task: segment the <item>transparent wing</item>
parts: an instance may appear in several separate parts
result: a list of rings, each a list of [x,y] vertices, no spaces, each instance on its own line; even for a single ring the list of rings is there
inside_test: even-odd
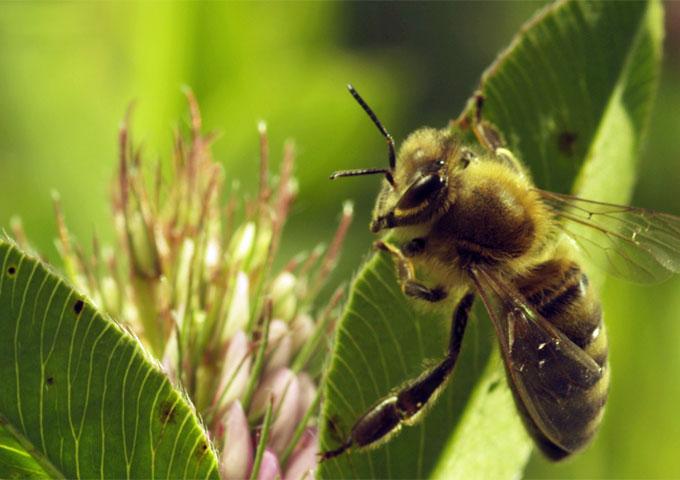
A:
[[[586,200],[578,197],[538,190],[544,201],[554,213],[565,233],[572,237],[590,260],[613,275],[628,280],[643,283],[652,283],[659,282],[680,271],[680,217],[644,209]]]
[[[603,377],[604,369],[579,347],[531,307],[513,286],[483,268],[475,267],[470,272],[478,294],[483,301],[491,319],[500,342],[501,351],[511,387],[516,394],[516,400],[521,403],[537,428],[553,443],[568,452],[572,452],[582,446],[582,439],[573,436],[571,426],[576,412],[568,404],[595,385]]]

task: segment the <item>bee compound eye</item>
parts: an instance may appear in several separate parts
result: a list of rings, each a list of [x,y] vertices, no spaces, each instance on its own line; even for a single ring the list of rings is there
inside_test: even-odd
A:
[[[432,174],[421,178],[415,181],[406,191],[401,197],[397,204],[397,208],[402,209],[411,209],[416,207],[427,201],[431,200],[446,184],[444,177],[436,174]]]

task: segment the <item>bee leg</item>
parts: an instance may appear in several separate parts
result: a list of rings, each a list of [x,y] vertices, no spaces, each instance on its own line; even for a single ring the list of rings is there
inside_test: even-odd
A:
[[[411,262],[400,248],[394,245],[379,240],[373,243],[376,248],[386,251],[392,255],[397,269],[400,284],[402,290],[406,295],[434,303],[442,300],[447,297],[447,292],[441,287],[429,288],[416,280],[414,268]]]
[[[471,128],[473,133],[481,145],[491,152],[495,152],[498,148],[502,147],[505,143],[501,134],[491,123],[482,118],[482,111],[485,99],[481,92],[476,92],[474,99],[474,110]]]
[[[474,300],[474,293],[467,293],[458,304],[453,315],[449,346],[446,356],[441,362],[418,377],[407,382],[402,389],[382,399],[356,421],[347,440],[338,448],[321,453],[321,460],[327,460],[338,456],[354,447],[359,448],[368,447],[385,440],[397,432],[404,425],[410,425],[415,423],[423,409],[433,400],[442,389],[452,372],[459,354],[470,310]]]
[[[482,118],[482,110],[484,103],[484,96],[478,91],[475,95],[474,117],[471,128],[474,134],[480,144],[493,153],[496,160],[510,167],[518,173],[523,173],[523,169],[520,163],[512,153],[512,152],[505,147],[505,142],[502,135],[494,125]]]

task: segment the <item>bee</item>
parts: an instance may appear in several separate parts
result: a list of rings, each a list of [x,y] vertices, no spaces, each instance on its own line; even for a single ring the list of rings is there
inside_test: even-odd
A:
[[[608,342],[600,302],[578,260],[579,249],[616,276],[636,281],[655,283],[680,270],[680,217],[632,207],[587,200],[537,189],[524,167],[503,144],[501,134],[482,117],[483,95],[475,95],[472,115],[463,114],[447,129],[420,128],[407,137],[397,155],[393,138],[351,84],[348,90],[388,141],[388,167],[338,171],[331,178],[378,174],[384,177],[369,227],[374,234],[391,232],[389,239],[377,240],[374,246],[392,255],[403,294],[421,301],[439,303],[456,292],[463,292],[453,312],[447,355],[438,363],[377,402],[355,422],[347,439],[338,448],[322,453],[324,461],[354,449],[372,448],[387,440],[405,425],[413,424],[443,388],[455,368],[472,303],[479,298],[485,306],[496,333],[508,381],[519,415],[538,448],[551,460],[560,460],[584,448],[595,434],[602,419],[609,388]],[[479,145],[464,141],[461,133],[471,129]],[[416,277],[416,272],[426,272],[427,283]]]

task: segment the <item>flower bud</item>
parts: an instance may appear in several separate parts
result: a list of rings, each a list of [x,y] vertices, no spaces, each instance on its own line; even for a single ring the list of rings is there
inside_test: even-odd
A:
[[[292,340],[289,329],[287,324],[281,320],[277,319],[271,321],[269,331],[266,354],[267,361],[264,372],[265,375],[288,365],[292,356]]]
[[[242,479],[247,478],[251,468],[253,459],[253,445],[251,439],[247,420],[240,402],[236,401],[232,405],[226,415],[225,427],[223,439],[223,448],[221,456],[221,477],[225,479]]]
[[[316,429],[310,428],[305,431],[300,443],[295,450],[288,463],[286,471],[284,476],[284,480],[289,480],[314,479],[317,465],[318,445]]]
[[[271,428],[268,445],[279,454],[284,451],[296,427],[300,417],[299,403],[300,399],[300,386],[296,375],[290,369],[281,369],[267,376],[259,387],[254,396],[250,411],[252,417],[257,418],[263,414],[267,406],[269,399],[273,397],[273,409],[275,416]]]
[[[208,241],[206,248],[204,260],[206,268],[210,273],[212,271],[218,266],[220,258],[220,242],[216,239],[212,239]]]
[[[231,301],[223,329],[222,336],[223,341],[229,340],[236,331],[245,329],[249,319],[250,314],[249,293],[249,280],[247,275],[240,270],[235,277],[234,289],[231,296]]]
[[[247,264],[248,270],[256,269],[264,264],[267,258],[273,234],[273,231],[270,225],[269,225],[262,221],[258,227],[251,255]]]
[[[229,247],[230,258],[232,262],[237,263],[245,262],[249,257],[253,247],[256,230],[255,223],[253,222],[247,222],[237,230],[233,237]]]
[[[273,302],[273,317],[280,318],[286,321],[290,321],[295,313],[297,306],[296,289],[296,277],[290,272],[284,271],[277,276],[272,285],[271,290],[271,294]]]
[[[227,405],[234,400],[241,396],[247,385],[251,367],[252,359],[249,350],[248,340],[246,334],[242,331],[237,331],[232,338],[230,342],[225,356],[219,383],[216,393],[216,400],[219,400],[219,406]]]
[[[317,393],[317,388],[311,376],[305,372],[298,373],[298,378],[300,386],[300,409],[301,415],[305,414],[315,400]]]
[[[156,223],[155,232],[156,250],[157,248],[158,256],[162,259],[167,259],[173,252],[173,248],[168,244],[168,239],[164,230],[164,225],[160,223]]]
[[[311,337],[315,329],[315,323],[311,316],[305,313],[297,315],[293,321],[290,328],[292,340],[292,344],[293,352],[298,352],[302,347]]]
[[[262,460],[258,474],[257,480],[277,480],[282,478],[282,475],[279,464],[278,459],[275,453],[268,449],[266,449],[263,454]]]

